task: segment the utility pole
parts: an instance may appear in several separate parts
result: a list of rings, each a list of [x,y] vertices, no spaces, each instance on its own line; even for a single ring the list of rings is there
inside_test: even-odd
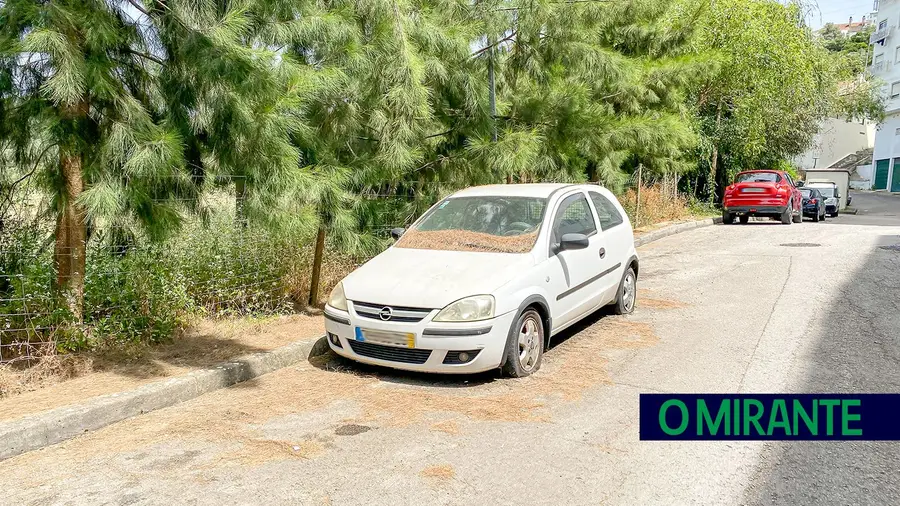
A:
[[[637,184],[636,195],[637,203],[636,201],[635,220],[635,228],[640,227],[640,207],[641,199],[642,173],[642,163],[639,163],[637,174]]]
[[[494,63],[494,41],[492,36],[489,39],[488,69],[489,91],[489,100],[490,110],[493,126],[492,141],[497,142],[498,138],[496,122],[496,107],[495,86]]]

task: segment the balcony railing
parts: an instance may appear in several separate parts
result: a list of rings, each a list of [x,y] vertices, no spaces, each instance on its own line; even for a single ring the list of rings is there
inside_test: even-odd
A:
[[[883,45],[884,40],[890,36],[893,26],[888,26],[875,32],[870,36],[870,44],[882,43]]]

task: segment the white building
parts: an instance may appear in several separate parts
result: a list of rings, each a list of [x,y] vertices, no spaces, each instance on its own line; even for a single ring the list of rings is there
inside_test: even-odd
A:
[[[829,118],[821,123],[811,145],[807,151],[793,160],[794,164],[803,170],[827,168],[851,154],[874,147],[876,134],[876,126],[873,122]]]
[[[876,32],[872,34],[870,41],[873,47],[873,64],[871,68],[872,73],[886,83],[884,91],[888,99],[886,106],[887,115],[885,121],[879,125],[876,133],[873,160],[874,169],[873,184],[874,189],[887,189],[900,192],[900,28],[900,0],[880,0],[876,6]]]

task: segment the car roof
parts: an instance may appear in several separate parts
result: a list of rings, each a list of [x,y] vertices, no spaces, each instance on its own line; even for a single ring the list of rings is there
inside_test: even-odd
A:
[[[818,182],[810,182],[805,185],[809,187],[824,186],[837,186],[837,183],[833,182],[830,182],[820,181]]]
[[[489,196],[514,196],[523,197],[546,198],[550,197],[555,191],[565,188],[574,188],[591,189],[596,190],[603,187],[597,185],[583,184],[547,183],[531,183],[527,184],[498,184],[472,187],[456,192],[449,198],[466,197]]]

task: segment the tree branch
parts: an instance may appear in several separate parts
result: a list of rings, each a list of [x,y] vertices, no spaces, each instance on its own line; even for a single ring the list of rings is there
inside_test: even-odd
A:
[[[130,48],[126,48],[126,51],[131,54],[150,60],[162,66],[166,63],[162,60],[152,55],[134,50]]]
[[[451,133],[455,130],[451,129],[446,131],[426,136],[425,139],[426,139],[443,136]]]
[[[132,5],[133,7],[141,12],[145,15],[149,17],[150,15],[148,10],[147,10],[135,0],[128,0],[128,3]]]
[[[471,54],[469,58],[474,58],[493,48],[502,43],[510,40],[514,38],[517,34],[517,30],[513,30],[510,35],[499,40],[494,43],[487,46]]]

